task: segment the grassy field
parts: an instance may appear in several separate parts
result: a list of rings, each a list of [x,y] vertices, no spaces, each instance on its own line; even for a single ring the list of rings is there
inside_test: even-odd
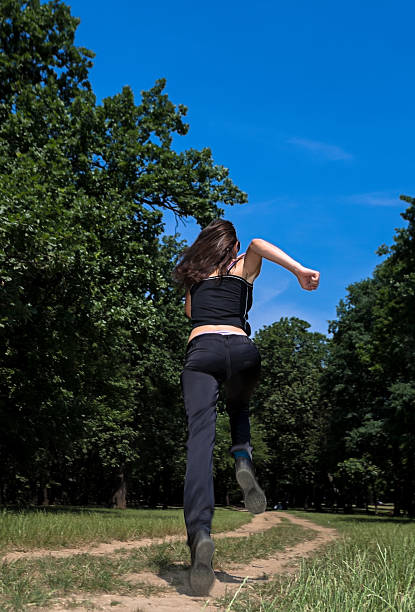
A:
[[[91,594],[112,593],[115,601],[118,595],[131,595],[139,593],[151,595],[164,589],[127,579],[129,575],[147,570],[157,573],[180,566],[189,564],[189,551],[183,537],[180,541],[127,550],[121,547],[106,555],[95,556],[88,554],[79,554],[61,558],[45,557],[34,559],[23,559],[3,564],[0,574],[0,611],[18,611],[39,606],[47,607],[58,597],[71,598],[72,594],[84,594],[86,601]],[[291,524],[286,520],[264,533],[253,534],[248,538],[229,538],[216,540],[215,568],[220,569],[235,561],[246,563],[256,558],[263,558],[287,547],[315,536],[313,532]],[[219,510],[215,516],[215,530],[226,525],[233,530],[240,525],[240,517],[251,518],[249,514],[226,510]]]
[[[363,515],[333,515],[296,512],[292,514],[306,518],[325,526],[334,527],[341,533],[341,537],[313,559],[302,562],[299,574],[293,578],[278,578],[260,589],[247,584],[234,600],[230,597],[221,602],[227,611],[245,612],[413,612],[415,608],[415,523],[407,520]]]
[[[140,510],[130,509],[122,510],[97,508],[92,509],[71,507],[71,508],[53,507],[28,511],[20,511],[4,510],[0,511],[0,552],[4,553],[11,550],[31,550],[37,548],[57,549],[63,547],[72,547],[115,540],[123,541],[145,537],[158,537],[185,533],[185,528],[182,510]],[[213,523],[213,533],[234,529],[250,521],[253,515],[217,508]]]
[[[3,563],[0,572],[0,611],[13,612],[51,605],[56,598],[63,597],[69,602],[73,594],[81,594],[87,599],[94,594],[109,593],[114,596],[114,606],[117,595],[150,594],[160,592],[163,588],[129,580],[129,576],[145,571],[160,572],[189,563],[189,552],[185,542],[182,510],[150,511],[132,510],[122,511],[91,509],[66,509],[65,511],[3,512],[1,523],[3,549],[29,550],[42,546],[49,548],[74,547],[87,543],[176,534],[184,535],[179,541],[128,550],[121,547],[105,555],[78,554],[62,558],[23,559]],[[218,609],[237,612],[413,612],[415,608],[415,522],[384,516],[325,514],[292,512],[296,515],[338,530],[340,537],[312,558],[301,562],[299,573],[294,577],[277,577],[261,587],[246,582],[236,595],[217,601]],[[294,544],[315,537],[311,531],[284,521],[264,533],[253,534],[248,538],[216,539],[215,570],[225,569],[234,562],[247,563],[254,559],[267,557]],[[232,530],[251,519],[251,514],[219,509],[215,514],[214,531]]]

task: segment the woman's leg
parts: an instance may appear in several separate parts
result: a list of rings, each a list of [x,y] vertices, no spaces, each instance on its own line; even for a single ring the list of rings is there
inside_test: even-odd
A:
[[[252,448],[250,443],[249,403],[253,391],[260,377],[261,365],[260,353],[254,343],[248,338],[241,340],[234,338],[229,343],[229,356],[228,375],[225,384],[227,409],[230,417],[232,441],[231,453],[235,456],[235,472],[237,481],[243,491],[245,507],[249,511],[255,514],[264,512],[266,508],[266,496],[257,482],[252,462]]]
[[[219,391],[219,382],[214,375],[201,371],[189,369],[185,367],[182,371],[180,377],[188,424],[187,457],[187,464],[184,491],[184,513],[189,546],[198,531],[202,530],[210,534],[211,524],[214,511],[213,468],[213,450],[215,441],[216,407]]]
[[[252,448],[250,444],[250,424],[249,417],[250,411],[249,406],[251,397],[255,387],[259,380],[261,371],[261,360],[259,352],[255,345],[251,340],[246,341],[233,340],[230,346],[230,362],[229,376],[225,382],[226,409],[229,415],[230,421],[232,445],[231,453],[242,450],[245,450],[252,459]]]

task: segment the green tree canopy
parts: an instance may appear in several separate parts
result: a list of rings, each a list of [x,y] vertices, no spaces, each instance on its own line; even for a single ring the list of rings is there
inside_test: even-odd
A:
[[[230,181],[228,169],[214,163],[210,149],[174,151],[173,137],[187,134],[186,107],[169,101],[162,78],[137,102],[129,86],[98,104],[88,79],[94,53],[73,43],[79,19],[72,16],[69,7],[60,0],[41,3],[37,0],[0,0],[0,273],[2,298],[0,302],[1,348],[0,462],[3,466],[1,490],[4,500],[33,499],[54,485],[59,498],[86,501],[110,496],[113,482],[129,473],[141,495],[159,467],[153,456],[155,446],[169,454],[171,438],[183,439],[183,420],[177,386],[186,337],[181,296],[171,282],[171,272],[183,244],[174,237],[163,237],[163,212],[169,210],[179,218],[193,217],[202,226],[223,213],[221,206],[246,202],[246,196]],[[142,461],[147,461],[145,476]],[[166,423],[167,410],[172,418]]]
[[[289,496],[291,503],[303,503],[312,492],[317,479],[319,453],[323,438],[326,414],[325,407],[320,398],[319,382],[327,356],[327,339],[323,334],[308,331],[310,324],[297,318],[293,317],[289,319],[285,318],[261,329],[255,335],[255,341],[261,354],[262,362],[262,370],[260,383],[253,397],[253,414],[262,425],[265,432],[265,440],[270,452],[269,463],[260,471],[271,501],[284,501]]]
[[[402,508],[414,515],[415,491],[414,471],[415,443],[415,271],[415,241],[415,200],[406,196],[400,197],[410,205],[401,215],[408,223],[407,227],[398,229],[391,247],[383,245],[378,249],[378,255],[388,255],[375,269],[372,277],[349,285],[347,299],[340,302],[337,320],[332,322],[333,340],[330,359],[323,385],[333,407],[331,426],[331,462],[332,467],[350,457],[365,458],[381,469],[395,503],[397,513]]]

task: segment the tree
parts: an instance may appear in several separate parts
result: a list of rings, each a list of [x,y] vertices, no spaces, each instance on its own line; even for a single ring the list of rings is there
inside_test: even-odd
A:
[[[372,499],[376,508],[378,495],[384,489],[385,484],[380,475],[380,470],[368,460],[364,458],[360,459],[351,457],[338,464],[337,469],[334,475],[337,487],[341,494],[345,510],[349,512],[353,512],[353,504],[359,507],[365,504],[366,508]]]
[[[164,210],[170,210],[179,218],[194,217],[201,226],[223,213],[220,203],[230,205],[246,202],[246,195],[233,184],[226,168],[214,164],[210,149],[177,152],[172,148],[173,136],[187,134],[186,107],[172,104],[164,90],[165,80],[158,80],[137,105],[130,87],[98,104],[87,77],[94,53],[73,44],[78,21],[61,0],[41,4],[38,0],[0,0],[0,203],[2,214],[0,228],[1,327],[0,396],[0,461],[3,468],[0,488],[3,502],[60,499],[74,502],[109,501],[115,495],[122,506],[124,502],[127,478],[148,493],[140,467],[154,452],[154,426],[164,420],[172,397],[174,414],[179,414],[177,387],[185,336],[182,314],[182,297],[169,279],[182,244],[174,236],[161,239]],[[180,434],[183,418],[172,420],[163,440]],[[145,481],[151,483],[159,464],[152,461]],[[169,456],[171,443],[159,446]]]
[[[281,318],[280,321],[264,327],[255,334],[255,342],[260,350],[262,362],[262,370],[260,383],[253,397],[253,414],[265,430],[265,441],[270,451],[269,463],[260,470],[261,477],[270,500],[283,501],[290,497],[291,503],[306,504],[315,496],[320,448],[324,438],[325,416],[325,404],[320,401],[319,382],[327,356],[327,340],[323,334],[308,331],[310,324],[297,318]]]
[[[333,406],[331,429],[332,465],[349,457],[361,458],[366,457],[376,466],[381,469],[395,503],[395,511],[398,515],[401,508],[413,516],[415,509],[414,453],[415,449],[415,370],[413,357],[415,353],[415,323],[413,315],[415,304],[414,242],[415,224],[415,200],[402,196],[410,205],[401,216],[409,222],[408,227],[397,230],[392,248],[382,245],[377,252],[388,257],[375,268],[372,278],[363,280],[348,287],[348,295],[338,308],[338,320],[331,323],[333,338],[331,355],[324,381],[326,394]]]

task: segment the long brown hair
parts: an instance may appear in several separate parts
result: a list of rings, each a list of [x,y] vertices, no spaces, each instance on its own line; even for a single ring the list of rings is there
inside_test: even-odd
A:
[[[190,288],[193,284],[198,282],[207,276],[213,271],[217,269],[220,277],[226,273],[227,266],[233,258],[232,251],[238,239],[235,228],[231,222],[223,219],[215,219],[206,226],[200,233],[194,243],[184,250],[178,263],[172,273],[173,279],[182,287]]]

